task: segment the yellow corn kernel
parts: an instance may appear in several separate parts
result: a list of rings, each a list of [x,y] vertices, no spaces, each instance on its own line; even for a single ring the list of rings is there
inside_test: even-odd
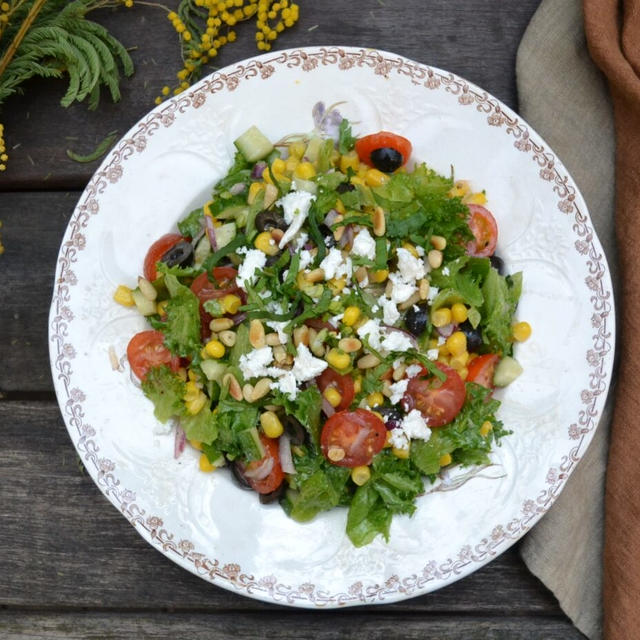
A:
[[[375,270],[371,275],[371,278],[370,278],[373,283],[381,283],[387,280],[390,272],[386,269]]]
[[[377,406],[382,405],[384,401],[384,395],[380,392],[373,392],[367,396],[367,403],[369,407],[373,407]]]
[[[461,181],[456,182],[454,186],[449,192],[449,197],[462,197],[466,195],[470,190],[468,181]]]
[[[225,313],[234,314],[238,311],[239,307],[242,305],[242,301],[240,297],[236,295],[232,294],[226,294],[220,301],[222,307]]]
[[[464,382],[468,376],[468,367],[464,367],[458,370],[458,374]]]
[[[487,203],[487,199],[484,192],[476,192],[464,198],[464,202],[468,204],[472,204],[483,205]]]
[[[529,323],[525,321],[517,323],[513,325],[512,330],[512,334],[514,339],[519,342],[523,342],[527,340],[531,335],[532,329]]]
[[[256,199],[260,193],[264,191],[265,187],[264,183],[260,182],[252,182],[249,188],[248,196],[247,200],[248,204],[252,204]]]
[[[466,352],[467,348],[467,342],[466,335],[461,331],[454,331],[447,339],[445,344],[449,352],[452,356],[459,356]],[[450,314],[453,315],[451,311],[450,310]]]
[[[392,434],[392,432],[390,429],[388,432],[387,430],[385,441],[384,448],[391,448],[392,446],[390,442]]]
[[[371,476],[370,470],[368,466],[363,465],[352,468],[351,473],[351,477],[354,483],[359,486],[362,486],[368,482]]]
[[[197,397],[191,400],[187,400],[185,403],[186,408],[188,413],[192,415],[196,415],[202,410],[205,405],[207,401],[207,397],[204,393],[200,392]]]
[[[263,231],[256,236],[254,243],[255,248],[261,251],[267,255],[273,255],[277,254],[279,250],[278,246],[269,231]]]
[[[205,346],[205,350],[208,356],[212,358],[222,358],[225,353],[225,347],[220,341],[216,340],[210,340]]]
[[[347,368],[351,365],[351,359],[349,355],[345,353],[341,350],[336,348],[332,348],[329,352],[326,357],[326,361],[334,368],[339,370],[343,370]]]
[[[163,300],[157,304],[157,313],[161,316],[165,315],[167,306],[169,301],[167,300]]]
[[[338,390],[332,387],[327,387],[323,393],[324,398],[328,401],[331,406],[335,408],[340,404],[342,400],[342,396]]]
[[[361,177],[357,176],[353,176],[350,181],[352,184],[356,185],[365,186],[365,182]]]
[[[418,258],[419,256],[418,252],[416,248],[413,244],[407,242],[403,242],[402,247],[411,253],[413,257]]]
[[[398,458],[403,459],[408,459],[410,455],[410,451],[409,447],[406,448],[392,447],[392,454]]]
[[[190,439],[189,442],[189,444],[193,447],[198,450],[202,450],[202,443],[199,441]]]
[[[348,306],[345,310],[342,322],[347,326],[353,326],[357,322],[360,317],[361,313],[359,308],[355,306]]]
[[[468,317],[468,311],[465,305],[461,303],[454,303],[451,308],[452,320],[453,322],[458,324],[462,323],[466,321]]]
[[[328,281],[328,285],[334,295],[340,294],[346,285],[346,278],[342,277],[340,278],[334,278]]]
[[[188,377],[189,381],[198,382],[198,376],[196,372],[191,369],[189,369],[188,372]]]
[[[185,397],[188,395],[194,397],[200,392],[200,388],[196,381],[190,379],[185,385]]]
[[[299,158],[297,158],[292,156],[287,159],[285,164],[287,173],[291,174],[294,172],[300,161]]]
[[[337,197],[335,206],[336,212],[337,210],[339,214],[343,215],[346,213],[346,209],[343,203],[339,197],[338,199]]]
[[[306,161],[300,163],[296,168],[294,172],[294,176],[304,180],[308,180],[312,178],[317,174],[315,168],[311,162]]]
[[[187,371],[184,367],[180,367],[177,372],[177,374],[182,381],[186,382],[187,380]]]
[[[201,453],[199,460],[199,467],[201,471],[208,473],[214,471],[215,467],[211,463],[205,453]]]
[[[270,438],[277,438],[281,436],[284,430],[282,423],[276,414],[272,411],[265,411],[260,416],[260,421],[262,429],[265,435]]]
[[[279,179],[282,175],[286,169],[286,165],[285,161],[280,158],[275,158],[271,165],[271,174]]]
[[[365,179],[366,184],[371,187],[376,187],[381,186],[390,180],[388,175],[375,168],[371,168],[366,172]]]
[[[457,371],[459,371],[466,367],[469,358],[469,354],[466,350],[462,353],[457,355],[452,355],[449,361],[450,366]]]
[[[487,437],[492,430],[493,430],[493,426],[491,422],[489,421],[485,421],[481,426],[480,430],[479,432],[482,437]]]
[[[273,185],[274,184],[273,179],[271,175],[269,167],[265,167],[262,174],[262,178],[265,183]]]
[[[431,318],[432,324],[436,327],[442,327],[447,325],[451,323],[452,319],[452,315],[450,309],[446,307],[441,308],[436,310],[431,313]]]
[[[442,455],[439,460],[440,467],[450,465],[452,461],[452,456],[449,453]]]
[[[357,172],[360,166],[359,158],[357,153],[354,149],[346,154],[344,154],[340,157],[339,166],[341,172],[346,174],[349,168],[353,170],[351,171]]]
[[[354,394],[359,394],[362,390],[362,377],[360,376],[356,376],[353,381],[354,383]]]
[[[135,303],[132,294],[132,290],[128,287],[124,285],[119,285],[114,293],[113,298],[115,302],[123,306],[133,306]]]
[[[296,158],[299,160],[303,157],[306,149],[306,146],[304,142],[294,142],[289,145],[289,156]]]

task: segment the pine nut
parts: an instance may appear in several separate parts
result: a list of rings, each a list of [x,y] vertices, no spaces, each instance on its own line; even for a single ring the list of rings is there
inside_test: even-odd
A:
[[[382,391],[381,389],[382,394],[386,397],[390,397],[393,395],[391,389],[391,384],[388,380],[384,380],[382,386]]]
[[[273,333],[266,334],[265,339],[267,345],[272,346],[276,346],[281,345],[281,342],[278,333],[273,332]]]
[[[315,283],[324,280],[325,276],[324,270],[320,268],[317,268],[313,270],[305,273],[304,277],[307,282]]]
[[[402,303],[398,305],[398,310],[407,310],[415,304],[420,301],[420,296],[419,292],[415,292],[409,299]]]
[[[157,297],[157,292],[154,286],[144,277],[140,276],[138,279],[138,287],[143,296],[150,301],[154,301]]]
[[[428,262],[431,268],[435,269],[440,267],[442,263],[443,259],[443,255],[441,251],[436,249],[433,249],[428,252],[427,257]]]
[[[284,231],[283,230],[278,228],[275,228],[270,231],[272,237],[276,244],[278,244],[284,235]]]
[[[385,289],[385,293],[386,297],[390,298],[392,297],[393,289],[393,282],[390,280],[388,280]]]
[[[346,353],[351,353],[356,352],[362,348],[362,344],[360,340],[356,338],[344,338],[339,341],[338,347]]]
[[[264,327],[261,321],[257,319],[253,319],[250,323],[249,334],[249,340],[251,345],[256,349],[264,347],[266,344],[265,332]]]
[[[421,300],[425,300],[427,299],[430,287],[429,281],[425,279],[421,279],[419,283],[419,296]]]
[[[437,235],[432,235],[430,241],[434,249],[441,251],[445,249],[447,245],[447,241],[445,237]]]
[[[210,330],[214,332],[220,332],[229,329],[234,326],[234,322],[229,318],[215,318],[210,321],[209,326]]]
[[[230,395],[234,399],[240,402],[243,398],[242,390],[238,381],[232,373],[226,373],[223,378],[223,385],[228,385]]]
[[[277,363],[283,363],[286,359],[287,354],[285,349],[282,345],[273,347],[273,352],[274,358]]]
[[[232,331],[228,330],[224,330],[218,334],[218,338],[222,344],[228,347],[233,347],[236,342],[236,333]]]
[[[309,334],[309,328],[305,325],[295,328],[293,332],[293,342],[296,347],[302,344],[308,347],[310,339]]]
[[[393,380],[397,382],[403,378],[406,370],[406,364],[402,363],[400,365],[393,370],[393,372],[392,376]]]
[[[376,356],[372,354],[366,354],[357,361],[357,367],[360,369],[365,369],[372,368],[380,364],[380,360]]]
[[[355,272],[355,276],[359,284],[366,286],[365,282],[368,283],[368,277],[367,270],[364,266],[360,266]]]
[[[248,383],[242,387],[242,395],[245,401],[250,402],[252,402],[252,398],[254,390],[254,386]]]
[[[379,237],[384,235],[386,230],[386,223],[384,211],[381,207],[377,206],[374,211],[373,220],[373,227],[374,235],[379,236]]]
[[[269,391],[271,387],[271,380],[268,378],[261,378],[256,384],[253,389],[253,392],[251,397],[251,401],[254,402],[260,399],[266,395]]]

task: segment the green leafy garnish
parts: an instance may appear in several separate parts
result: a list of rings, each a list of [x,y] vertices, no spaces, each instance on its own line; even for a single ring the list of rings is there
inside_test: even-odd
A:
[[[171,417],[180,415],[184,410],[183,397],[185,393],[185,384],[179,376],[172,372],[168,366],[164,365],[151,368],[142,382],[142,389],[147,398],[153,402],[154,406],[154,416],[162,423],[166,423]]]

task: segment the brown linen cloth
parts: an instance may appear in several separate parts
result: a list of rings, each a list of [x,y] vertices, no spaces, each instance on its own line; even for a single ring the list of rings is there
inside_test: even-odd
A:
[[[603,583],[604,629],[607,640],[640,638],[640,431],[638,420],[640,413],[640,345],[634,331],[636,320],[640,315],[640,259],[638,251],[640,241],[640,0],[584,0],[585,29],[591,55],[607,77],[613,102],[616,137],[616,220],[621,282],[621,322],[619,379],[611,438],[605,497],[605,538]]]
[[[585,198],[597,233],[604,247],[615,285],[614,200],[614,134],[612,109],[605,80],[589,56],[584,33],[581,0],[543,0],[524,35],[517,56],[517,79],[521,114],[546,141],[566,166]],[[604,492],[604,482],[612,401],[612,393],[590,447],[572,475],[553,507],[525,538],[521,546],[521,553],[529,568],[554,592],[561,606],[577,627],[592,640],[602,637],[602,608],[601,604]],[[640,626],[636,626],[636,637],[640,638]]]

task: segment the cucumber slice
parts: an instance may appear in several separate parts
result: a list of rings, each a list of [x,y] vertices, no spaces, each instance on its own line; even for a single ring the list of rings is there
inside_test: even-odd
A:
[[[504,387],[511,383],[521,375],[523,371],[522,366],[513,358],[509,356],[504,356],[496,366],[494,373],[493,380],[494,385],[498,387]]]
[[[295,181],[296,190],[304,191],[308,192],[312,194],[316,194],[317,190],[317,185],[314,181],[298,178],[296,176]]]
[[[209,381],[210,380],[221,384],[224,374],[226,373],[227,367],[224,363],[211,359],[207,359],[202,361],[200,365],[203,372]]]
[[[315,137],[310,139],[307,145],[304,155],[308,161],[313,163],[317,160],[322,146],[324,142],[323,138]]]
[[[270,154],[274,148],[272,144],[269,140],[256,126],[252,126],[233,142],[236,147],[242,154],[248,162],[255,162],[264,158]]]
[[[139,312],[144,316],[148,316],[153,315],[157,312],[156,303],[148,298],[144,296],[140,289],[136,288],[136,289],[132,291],[132,296],[135,304]]]
[[[235,223],[231,222],[215,228],[215,233],[218,250],[231,242],[235,238],[236,234],[236,227]]]
[[[201,239],[198,242],[194,250],[194,263],[197,267],[201,266],[204,261],[211,252],[211,248],[210,243],[206,234],[205,233]]]

